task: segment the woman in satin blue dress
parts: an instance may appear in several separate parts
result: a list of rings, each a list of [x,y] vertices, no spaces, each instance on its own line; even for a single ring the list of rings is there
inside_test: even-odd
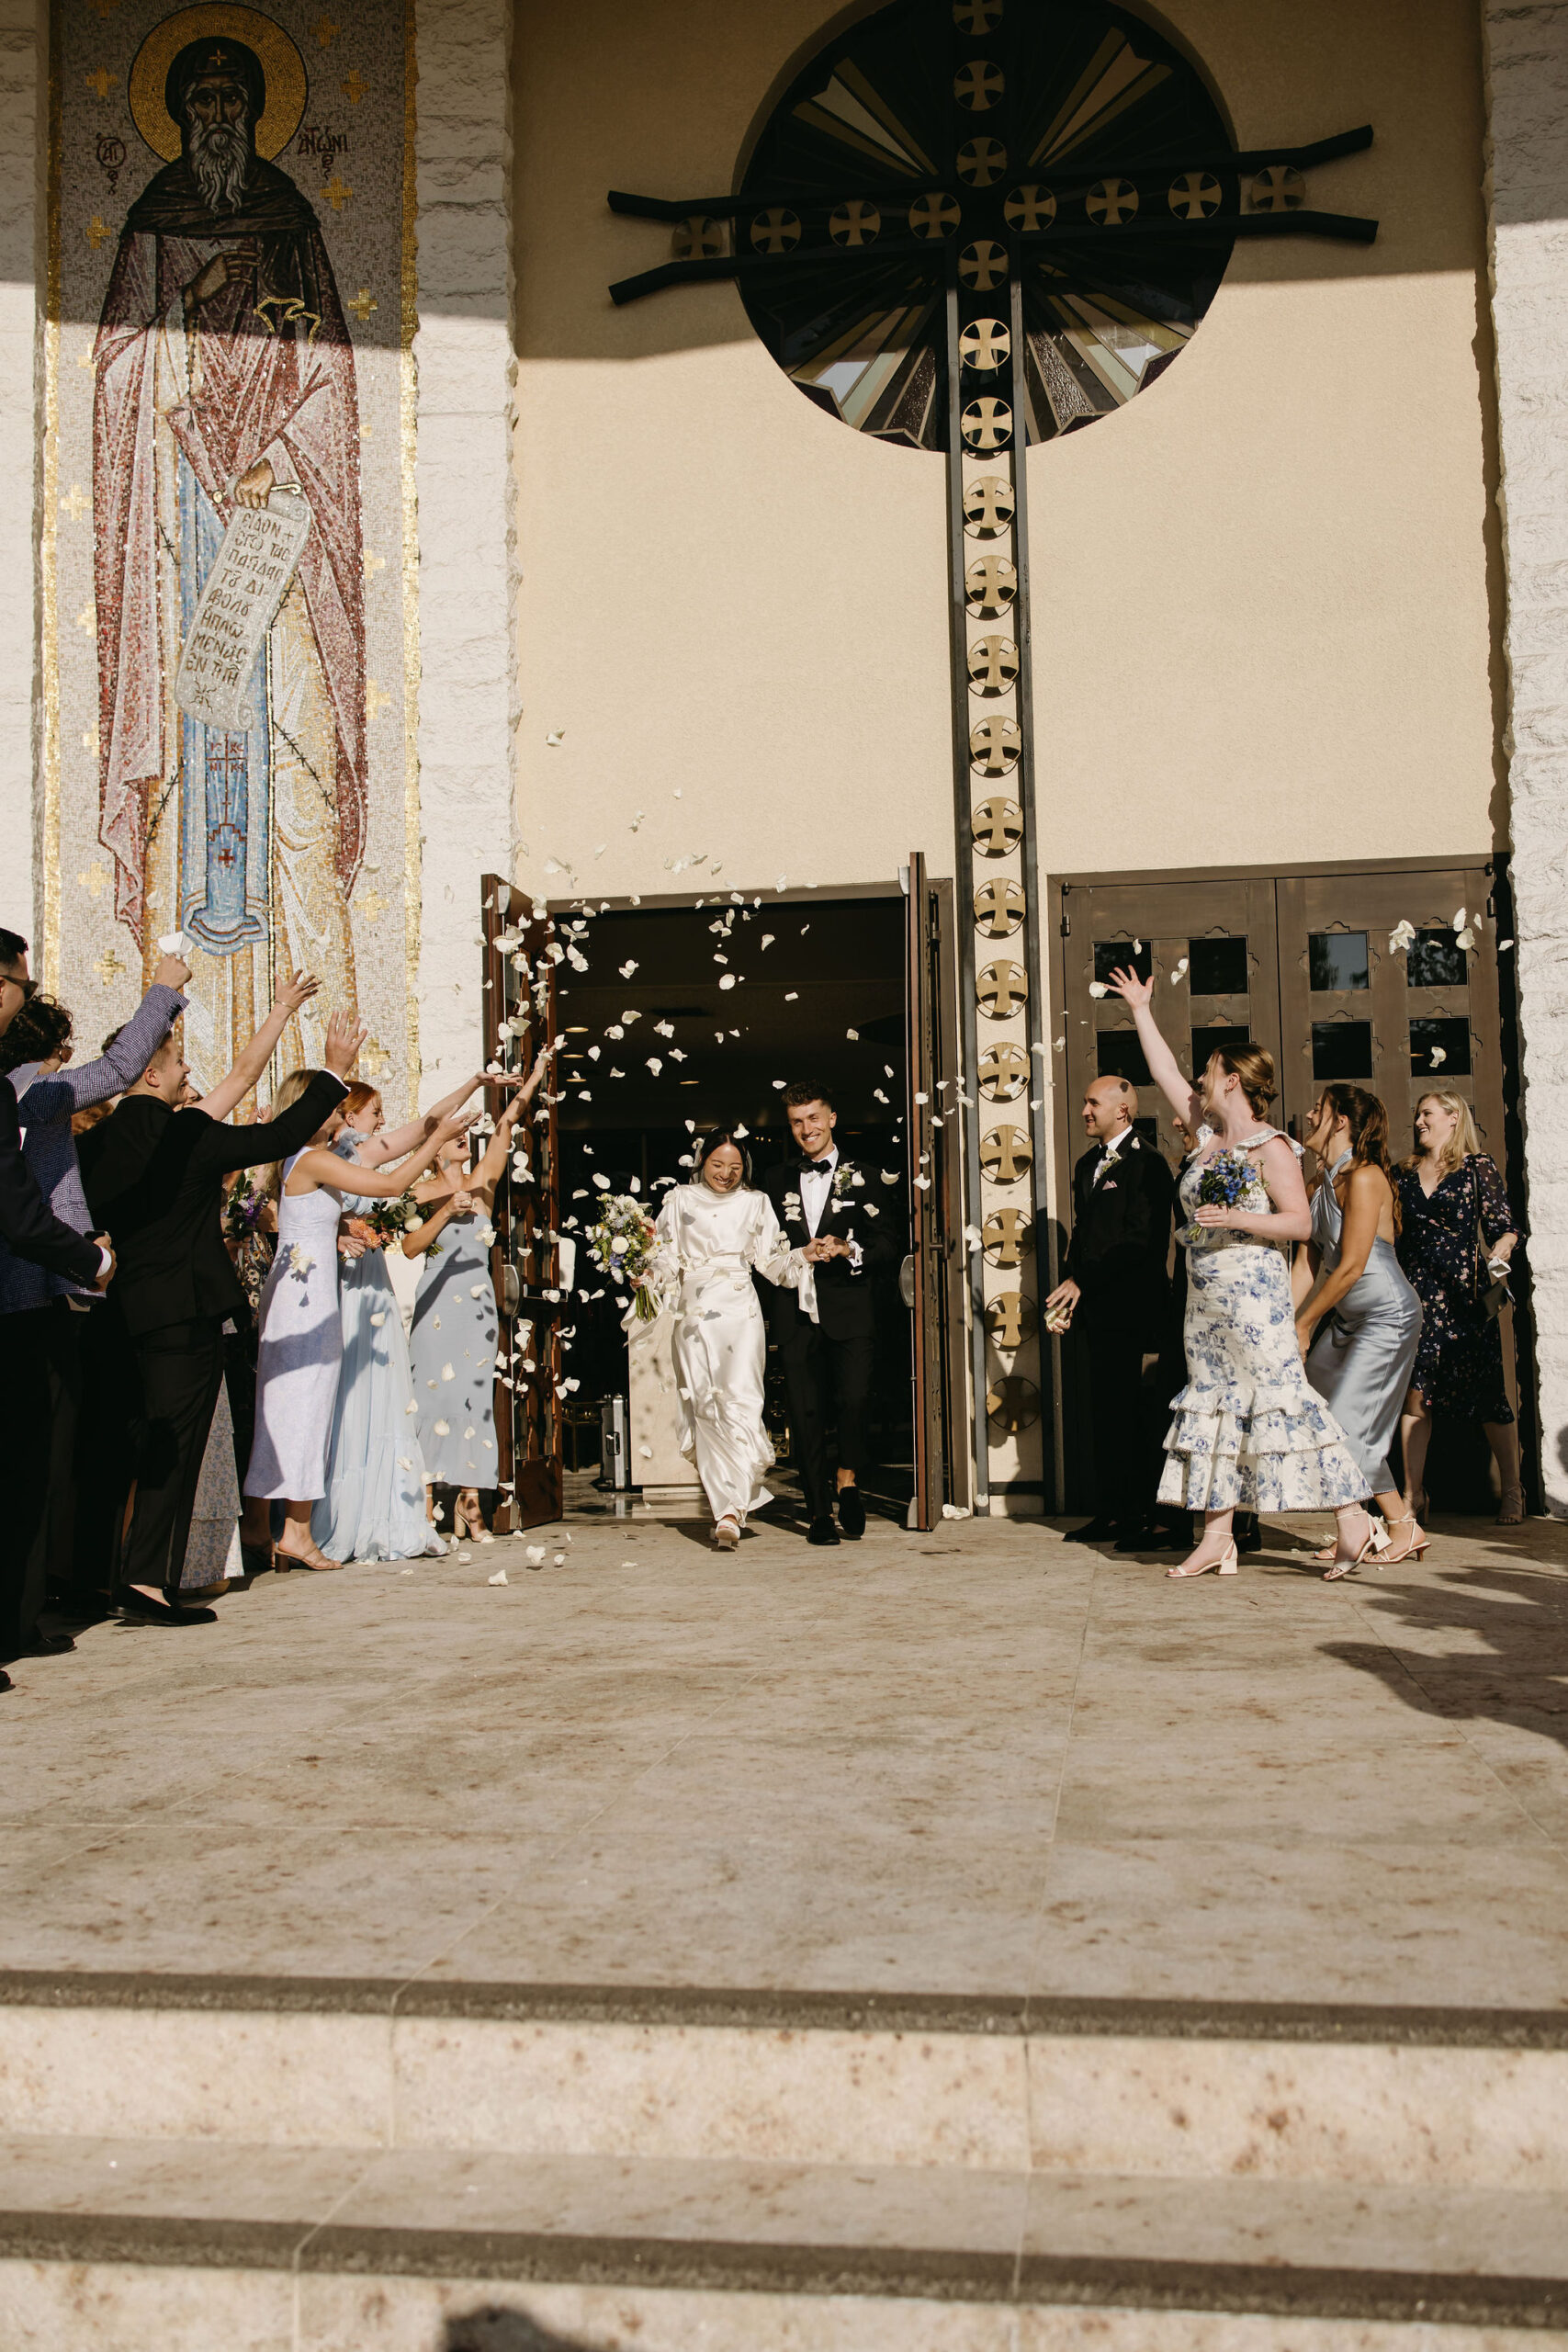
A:
[[[1379,1098],[1358,1086],[1339,1082],[1325,1087],[1311,1116],[1307,1140],[1324,1172],[1311,1202],[1312,1235],[1298,1251],[1292,1282],[1297,1301],[1295,1321],[1309,1383],[1330,1408],[1389,1528],[1392,1541],[1380,1555],[1380,1566],[1423,1555],[1428,1541],[1395,1487],[1388,1454],[1414,1366],[1422,1329],[1422,1303],[1403,1272],[1396,1250],[1400,1213],[1389,1148],[1387,1111]],[[1330,1549],[1318,1555],[1331,1577],[1345,1572]]]
[[[428,1517],[425,1468],[401,1312],[389,1275],[384,1249],[371,1242],[357,1258],[344,1259],[340,1271],[343,1358],[329,1445],[326,1491],[312,1513],[312,1533],[321,1552],[331,1560],[391,1560],[441,1555],[446,1547]],[[379,1092],[364,1082],[352,1087],[344,1105],[344,1125],[331,1148],[355,1165],[381,1168],[421,1144],[437,1123],[452,1116],[484,1080],[478,1074],[420,1118],[392,1132],[386,1129]],[[350,1224],[370,1200],[344,1189],[342,1208]]]

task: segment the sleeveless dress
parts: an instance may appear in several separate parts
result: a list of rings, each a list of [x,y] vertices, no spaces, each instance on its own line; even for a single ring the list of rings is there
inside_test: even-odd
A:
[[[410,1340],[410,1360],[425,1477],[460,1487],[495,1488],[499,1475],[493,1412],[494,1374],[499,1323],[487,1244],[478,1239],[480,1225],[489,1231],[489,1220],[471,1215],[449,1219],[423,1260]]]
[[[1349,1293],[1319,1325],[1306,1360],[1307,1380],[1335,1415],[1370,1492],[1389,1492],[1395,1486],[1387,1455],[1416,1361],[1423,1320],[1422,1303],[1401,1269],[1394,1244],[1376,1237],[1365,1270]],[[1344,1221],[1333,1182],[1352,1158],[1348,1151],[1325,1173],[1313,1200],[1313,1241],[1325,1271],[1332,1272],[1338,1263]]]
[[[299,1153],[284,1161],[276,1256],[262,1295],[254,1437],[244,1485],[247,1495],[303,1500],[322,1497],[326,1482],[326,1454],[342,1358],[342,1327],[339,1306],[337,1241],[341,1206],[337,1192],[321,1187],[293,1198],[285,1190]]]
[[[423,1462],[416,1432],[417,1416],[401,1315],[381,1249],[368,1249],[360,1259],[339,1261],[343,1355],[329,1443],[326,1492],[312,1512],[312,1533],[322,1553],[335,1560],[392,1560],[439,1555],[446,1548],[426,1515]],[[352,1165],[357,1159],[358,1143],[340,1135],[331,1148]],[[367,1204],[365,1196],[344,1194],[344,1213],[356,1215]]]
[[[1188,1295],[1183,1334],[1189,1381],[1174,1398],[1158,1500],[1182,1508],[1216,1511],[1235,1508],[1282,1512],[1332,1509],[1362,1501],[1370,1490],[1337,1423],[1308,1385],[1298,1346],[1287,1258],[1278,1244],[1252,1235],[1194,1224],[1204,1163],[1195,1159],[1179,1178],[1179,1195],[1185,1218],[1177,1238],[1187,1250]],[[1266,1213],[1273,1205],[1253,1162],[1251,1188],[1235,1205]],[[1280,1132],[1269,1128],[1231,1149],[1245,1158]],[[1206,1126],[1199,1132],[1200,1148],[1213,1138]]]
[[[721,1195],[699,1180],[668,1192],[657,1222],[657,1246],[648,1277],[664,1312],[673,1315],[672,1352],[678,1385],[680,1442],[684,1457],[694,1462],[716,1521],[728,1514],[741,1522],[772,1498],[761,1478],[775,1458],[763,1421],[766,1332],[752,1272],[771,1281],[797,1280],[807,1270],[784,1239],[769,1195],[749,1188]],[[624,1322],[629,1331],[635,1319],[635,1306]]]

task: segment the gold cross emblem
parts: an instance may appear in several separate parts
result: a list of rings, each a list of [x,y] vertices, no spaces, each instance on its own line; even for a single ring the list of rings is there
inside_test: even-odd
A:
[[[965,590],[971,612],[987,618],[998,616],[1013,599],[1017,591],[1017,570],[1010,559],[998,554],[976,560],[965,570]]]
[[[1021,736],[1017,721],[1010,717],[988,717],[976,723],[970,731],[969,745],[972,761],[983,775],[991,777],[1006,775],[1019,760],[1021,747]]]
[[[966,664],[971,691],[984,697],[993,698],[1008,691],[1015,680],[1019,670],[1018,650],[1013,641],[1004,636],[987,635],[973,640],[967,649]]]
[[[962,435],[967,447],[987,454],[1007,446],[1011,437],[1012,413],[1009,402],[991,397],[986,397],[969,403],[963,412],[961,422]]]
[[[791,249],[800,239],[800,222],[798,217],[786,208],[775,206],[766,209],[755,216],[750,226],[750,242],[755,249],[765,254],[777,254]]]
[[[355,192],[352,187],[343,181],[340,174],[334,169],[332,178],[323,187],[321,193],[332,203],[334,212],[341,212],[345,202],[352,198]]]
[[[998,857],[1007,854],[1016,846],[1021,836],[1022,825],[1021,812],[1017,804],[1003,796],[996,796],[978,802],[972,814],[972,831],[976,850],[984,857]]]
[[[878,209],[874,204],[854,200],[839,204],[829,218],[829,235],[835,243],[848,247],[860,247],[873,242],[880,232],[881,217]]]
[[[90,509],[92,501],[83,492],[79,483],[73,481],[69,495],[62,499],[60,503],[62,508],[73,521],[79,521]]]
[[[968,483],[964,488],[963,507],[966,534],[981,540],[1002,537],[1010,525],[1016,506],[1011,484],[1004,476],[984,476]]]
[[[1305,200],[1306,186],[1303,175],[1293,166],[1273,165],[1265,168],[1254,175],[1250,183],[1249,197],[1253,210],[1262,212],[1281,212],[1298,209]]]
[[[100,215],[95,214],[84,232],[92,249],[96,252],[108,238],[110,232]]]
[[[1029,1057],[1022,1047],[1010,1041],[987,1047],[979,1058],[978,1078],[981,1092],[990,1101],[1015,1101],[1023,1091],[1029,1073]]]
[[[962,215],[956,201],[945,194],[930,194],[918,198],[908,207],[908,224],[913,233],[926,241],[946,238],[954,232],[960,224]]]
[[[362,286],[355,296],[345,306],[348,311],[358,318],[362,323],[367,323],[369,317],[378,310],[378,302],[371,294],[368,288]]]
[[[323,50],[327,49],[342,28],[323,15],[311,28],[317,45]]]
[[[1004,216],[1010,225],[1026,233],[1034,233],[1049,226],[1056,217],[1056,199],[1048,186],[1037,183],[1025,183],[1010,192],[1004,203]]]
[[[678,260],[717,257],[726,250],[726,232],[724,223],[705,215],[692,214],[678,224],[671,236],[671,256]]]
[[[982,1241],[985,1257],[991,1264],[1005,1269],[1019,1266],[1023,1252],[1032,1246],[1032,1227],[1027,1215],[1018,1208],[1009,1207],[991,1212],[982,1225]]]
[[[1010,332],[999,320],[987,319],[973,322],[963,330],[959,337],[960,354],[964,365],[977,372],[990,372],[1004,367],[1010,355]]]
[[[1086,200],[1086,209],[1090,219],[1104,225],[1114,226],[1135,216],[1139,203],[1139,193],[1134,184],[1123,178],[1109,177],[1093,184]]]
[[[1008,161],[1007,149],[998,141],[989,138],[978,138],[965,142],[959,150],[956,160],[959,175],[968,185],[981,188],[989,187],[1006,172]]]
[[[1020,1375],[1009,1375],[998,1381],[989,1390],[987,1398],[987,1414],[993,1425],[1007,1434],[1015,1434],[1032,1426],[1039,1418],[1041,1408],[1039,1390],[1034,1383]]]
[[[1007,959],[1000,959],[983,968],[977,978],[976,990],[979,1006],[987,1018],[998,1020],[1010,1018],[1023,1007],[1028,996],[1028,978],[1023,967]]]
[[[1024,893],[1020,884],[1010,877],[993,877],[981,884],[975,892],[974,906],[976,926],[987,937],[998,938],[1011,935],[1021,927],[1025,910]],[[992,1048],[991,1058],[1005,1049]]]
[[[101,67],[95,72],[85,75],[85,82],[89,90],[95,91],[100,101],[106,100],[111,88],[116,87],[118,77]]]
[[[1005,91],[1005,79],[999,68],[989,61],[975,60],[960,68],[953,80],[953,94],[959,104],[971,111],[988,111],[999,102]]]
[[[1007,280],[1009,273],[1007,254],[1002,245],[993,240],[981,239],[965,247],[960,256],[959,275],[964,284],[978,291],[989,291]]]
[[[1190,220],[1207,218],[1219,209],[1223,193],[1218,179],[1210,173],[1190,171],[1178,175],[1171,184],[1168,193],[1169,209],[1175,216]]]
[[[340,85],[351,105],[357,106],[363,99],[365,93],[365,85],[356,69],[353,69]]]
[[[980,1149],[981,1168],[987,1181],[1000,1184],[1020,1182],[1032,1166],[1032,1152],[1026,1130],[1009,1125],[999,1126],[983,1136]]]
[[[996,1346],[1004,1351],[1014,1351],[1027,1342],[1034,1315],[1034,1301],[1025,1298],[1019,1290],[998,1293],[987,1302],[985,1312],[987,1329]]]

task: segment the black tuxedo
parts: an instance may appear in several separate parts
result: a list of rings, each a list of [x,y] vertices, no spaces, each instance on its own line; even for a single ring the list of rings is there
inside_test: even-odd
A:
[[[1128,1525],[1144,1520],[1153,1506],[1164,1408],[1181,1374],[1171,1381],[1173,1322],[1168,1261],[1176,1183],[1162,1154],[1129,1133],[1106,1167],[1106,1147],[1097,1144],[1078,1159],[1073,1176],[1074,1221],[1063,1272],[1078,1283],[1082,1297],[1073,1320],[1088,1353],[1093,1433],[1096,1515]],[[1157,1353],[1160,1364],[1151,1384],[1144,1379],[1144,1358]]]
[[[859,1246],[859,1269],[843,1257],[813,1267],[818,1318],[815,1323],[801,1308],[795,1289],[784,1285],[765,1286],[769,1314],[786,1381],[794,1451],[812,1520],[831,1516],[833,1491],[826,1451],[829,1421],[836,1423],[839,1465],[862,1474],[867,1462],[866,1420],[874,1371],[875,1312],[873,1282],[897,1261],[892,1189],[882,1186],[879,1167],[842,1157],[813,1237],[801,1200],[800,1177],[810,1163],[798,1159],[769,1170],[762,1181],[790,1249],[800,1249],[812,1238],[836,1237]]]
[[[99,1460],[91,1459],[96,1405],[111,1445],[114,1420],[135,1419],[136,1501],[119,1574],[126,1584],[179,1586],[196,1489],[223,1367],[222,1322],[249,1317],[245,1295],[223,1243],[221,1215],[224,1179],[240,1170],[285,1158],[307,1145],[347,1091],[344,1080],[321,1071],[291,1107],[267,1124],[230,1127],[197,1109],[174,1111],[154,1097],[132,1094],[80,1141],[84,1183],[94,1217],[113,1239],[118,1262],[114,1288],[118,1325],[135,1371],[135,1396],[95,1395],[84,1418],[85,1443],[78,1455],[79,1511],[98,1532],[99,1571],[113,1574],[114,1536],[124,1489],[106,1495]],[[106,1346],[104,1363],[112,1371],[115,1352]]]

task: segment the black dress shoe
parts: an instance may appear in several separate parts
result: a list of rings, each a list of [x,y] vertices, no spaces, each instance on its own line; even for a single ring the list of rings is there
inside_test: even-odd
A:
[[[34,1634],[27,1642],[9,1654],[14,1658],[52,1657],[70,1653],[75,1650],[75,1640],[69,1634],[47,1634],[40,1632]]]
[[[840,1531],[829,1515],[812,1520],[807,1533],[807,1543],[816,1545],[838,1545],[840,1541]]]
[[[1121,1528],[1113,1548],[1118,1555],[1132,1555],[1143,1553],[1154,1548],[1153,1531],[1145,1522],[1132,1522]]]
[[[1098,1544],[1113,1541],[1121,1532],[1118,1521],[1098,1516],[1080,1528],[1067,1532],[1065,1541],[1090,1544]]]
[[[1193,1547],[1190,1525],[1177,1526],[1160,1522],[1152,1522],[1145,1532],[1144,1548],[1152,1551],[1172,1551],[1185,1554]]]
[[[840,1489],[837,1497],[839,1523],[843,1537],[849,1540],[860,1540],[865,1529],[865,1511],[863,1500],[856,1486],[851,1485]]]
[[[130,1625],[178,1625],[213,1623],[217,1622],[217,1611],[208,1608],[177,1609],[164,1600],[152,1599],[133,1588],[126,1588],[118,1595],[114,1615],[117,1622]]]
[[[0,1668],[0,1692],[11,1690],[15,1687],[11,1677]]]
[[[1263,1539],[1258,1513],[1237,1511],[1233,1518],[1233,1538],[1239,1555],[1257,1555],[1263,1550]]]

